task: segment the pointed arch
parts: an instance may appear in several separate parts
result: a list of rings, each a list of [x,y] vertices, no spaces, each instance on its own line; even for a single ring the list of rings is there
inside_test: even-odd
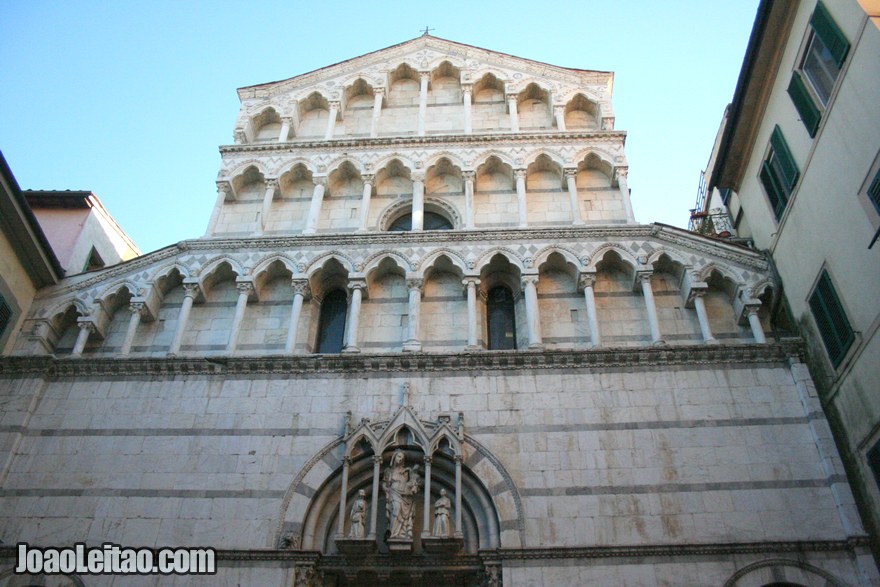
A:
[[[383,170],[396,161],[411,175],[418,168],[415,162],[405,155],[396,152],[380,158],[374,162],[372,167],[377,175]]]
[[[448,258],[451,263],[461,271],[463,275],[469,272],[467,263],[458,253],[446,248],[442,248],[433,251],[422,260],[414,265],[413,269],[419,272],[420,275],[424,276],[430,272],[434,267],[437,261],[442,257]]]
[[[547,262],[549,256],[555,253],[561,255],[567,263],[571,263],[579,272],[584,269],[581,264],[581,262],[576,253],[569,248],[558,245],[549,245],[539,250],[533,257],[532,266],[536,268],[540,271],[542,265]]]
[[[490,264],[493,258],[497,255],[503,256],[509,263],[517,268],[521,272],[525,271],[526,267],[524,260],[520,258],[518,254],[506,247],[493,247],[481,255],[474,264],[474,270],[479,273]]]
[[[830,573],[805,561],[779,558],[774,558],[754,562],[738,570],[724,583],[723,587],[743,587],[761,583],[776,583],[775,569],[781,570],[785,568],[797,569],[801,575],[800,579],[808,582],[807,587],[845,587],[845,583]],[[753,578],[746,582],[740,582],[747,577]]]
[[[332,250],[318,256],[309,261],[306,266],[305,273],[310,279],[325,266],[325,264],[333,258],[349,273],[354,273],[356,265],[352,259],[344,253],[338,250]]]
[[[264,162],[254,159],[250,159],[237,165],[224,177],[229,181],[233,182],[245,175],[251,167],[264,178],[270,176],[270,173]]]
[[[475,170],[479,171],[479,168],[486,164],[493,157],[512,169],[515,168],[520,167],[514,159],[508,154],[495,150],[489,150],[481,153],[478,157],[474,159],[472,167]]]
[[[594,147],[589,147],[578,152],[572,157],[570,166],[580,169],[590,169],[588,168],[598,169],[602,171],[611,178],[613,174],[613,170],[616,164],[614,155],[600,148]]]
[[[590,256],[587,268],[588,271],[596,271],[599,264],[609,252],[615,252],[623,262],[629,265],[634,272],[639,266],[639,262],[633,254],[621,245],[614,243],[607,243],[599,246]]]
[[[188,267],[177,261],[170,264],[160,266],[154,270],[149,279],[149,283],[155,286],[158,281],[169,276],[172,271],[177,270],[181,277],[185,278],[189,278],[193,276]]]
[[[298,263],[286,253],[274,253],[261,259],[258,262],[251,272],[255,281],[260,278],[263,273],[268,270],[273,263],[280,262],[295,276],[298,272]]]
[[[318,174],[317,167],[312,160],[307,159],[303,157],[298,157],[285,162],[282,166],[278,168],[277,175],[280,177],[292,172],[298,165],[305,169],[311,174]]]
[[[368,279],[379,267],[385,260],[389,260],[405,273],[412,271],[412,267],[408,259],[396,251],[387,249],[376,253],[367,258],[363,263],[363,270],[361,271]]]
[[[523,166],[527,168],[538,160],[542,156],[547,158],[559,167],[560,171],[567,166],[565,159],[558,153],[550,149],[542,148],[529,153],[529,155],[523,159]]]
[[[441,151],[431,155],[425,161],[423,167],[426,171],[430,171],[430,169],[440,163],[443,159],[447,159],[453,166],[458,168],[460,171],[468,168],[468,166],[464,160],[458,155],[449,151]]]
[[[330,177],[334,172],[338,171],[341,166],[347,163],[359,174],[362,175],[366,172],[363,162],[349,155],[342,155],[330,161],[326,166],[327,172],[327,176]]]
[[[140,291],[144,290],[144,285],[138,286],[129,280],[127,279],[120,282],[116,282],[105,288],[96,296],[96,300],[106,303],[111,296],[117,295],[123,288],[127,289],[132,296],[138,296]]]
[[[687,268],[692,267],[693,261],[687,259],[678,251],[664,247],[661,247],[654,250],[649,256],[646,265],[652,265],[659,260],[661,256],[665,255],[675,262]]]
[[[228,264],[230,268],[238,277],[242,277],[246,275],[245,269],[240,262],[229,256],[223,255],[212,259],[203,265],[198,271],[196,275],[199,281],[200,287],[204,288],[209,278],[214,275],[221,265]]]

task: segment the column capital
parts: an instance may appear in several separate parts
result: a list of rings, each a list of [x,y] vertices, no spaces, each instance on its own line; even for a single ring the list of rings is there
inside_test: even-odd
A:
[[[292,124],[293,122],[293,117],[289,116],[281,116],[280,119],[282,123]]]
[[[345,455],[343,458],[343,464],[346,466],[350,466],[352,462],[352,458],[351,455]]]
[[[268,177],[264,181],[267,190],[269,189],[275,190],[279,187],[279,182],[278,178]]]
[[[576,176],[578,172],[577,168],[564,168],[563,170],[564,176],[566,180],[571,179],[576,179]]]
[[[518,168],[513,170],[514,175],[515,179],[526,179],[527,175],[527,169],[523,168]]]
[[[463,181],[469,181],[473,182],[475,179],[476,175],[476,171],[472,170],[467,170],[469,171],[462,171],[462,177]]]
[[[309,283],[307,279],[292,279],[291,286],[295,294],[299,294],[306,298],[311,297],[311,292]]]
[[[626,181],[628,173],[628,166],[620,166],[614,168],[613,176],[615,180],[619,181],[621,180]]]
[[[386,88],[383,86],[377,86],[372,88],[372,93],[374,97],[379,96],[384,97]]]
[[[364,184],[368,184],[372,185],[375,178],[375,175],[370,173],[365,173],[361,176]]]
[[[341,103],[340,101],[330,101],[328,102],[329,108],[330,110],[334,110],[334,109],[338,111],[340,109]]]
[[[348,289],[352,291],[359,290],[366,290],[367,286],[365,279],[355,279],[349,281],[347,285]]]
[[[601,121],[601,130],[613,130],[615,121],[615,117],[603,117]]]
[[[328,181],[328,177],[326,176],[313,176],[312,180],[316,187],[317,186],[319,185],[326,188]]]
[[[461,83],[461,88],[463,93],[471,93],[473,89],[473,83]]]
[[[648,282],[649,284],[651,278],[653,274],[653,270],[637,270],[636,278],[642,283]]]
[[[140,317],[144,317],[146,308],[146,302],[131,302],[128,308],[131,314],[138,314]]]
[[[82,330],[88,331],[90,333],[94,333],[96,330],[96,326],[94,322],[90,319],[81,319],[77,323],[78,328]]]
[[[383,461],[383,459],[382,455],[373,455],[372,460],[374,465],[381,465]]]
[[[431,72],[429,71],[419,71],[420,80],[430,80]]]
[[[254,294],[255,290],[254,285],[252,281],[236,281],[236,288],[240,295],[243,294],[250,296]]]
[[[516,102],[518,99],[518,94],[516,93],[507,93],[506,96],[506,100],[507,98],[508,102],[512,101]]]
[[[228,180],[218,180],[216,183],[217,192],[223,196],[224,200],[229,201],[230,199],[234,199],[234,191],[231,184]]]
[[[424,283],[424,279],[419,277],[415,277],[413,278],[407,278],[406,281],[407,289],[411,291],[418,290],[420,293]]]
[[[463,461],[463,456],[460,454],[455,454],[453,457],[453,461],[458,464],[461,464]]]
[[[578,276],[578,289],[582,290],[588,287],[594,287],[596,280],[596,272],[590,272],[588,273],[583,273]]]
[[[427,465],[432,463],[433,461],[433,457],[430,455],[425,455],[424,458],[424,463]]]
[[[184,297],[195,298],[199,295],[200,287],[198,283],[183,283]]]
[[[418,182],[423,183],[425,178],[425,173],[423,172],[412,172],[411,174],[411,178],[413,182]]]
[[[523,288],[530,284],[536,286],[539,280],[539,276],[533,274],[531,275],[523,275],[521,279]]]
[[[744,310],[749,316],[758,314],[760,310],[761,304],[749,304],[744,306]]]
[[[478,287],[481,282],[479,278],[475,277],[465,277],[462,281],[462,285],[469,287],[473,286],[474,287]]]
[[[564,113],[565,105],[554,105],[553,108],[554,114],[560,114]]]

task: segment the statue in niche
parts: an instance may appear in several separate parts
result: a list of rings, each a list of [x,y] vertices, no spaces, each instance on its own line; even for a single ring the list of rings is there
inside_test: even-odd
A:
[[[358,491],[357,498],[355,499],[350,512],[350,528],[348,537],[355,539],[363,539],[366,534],[366,507],[365,491],[362,489]]]
[[[392,456],[390,466],[385,472],[382,486],[386,496],[386,516],[391,539],[404,540],[412,540],[413,530],[413,520],[415,509],[415,501],[414,497],[419,491],[421,483],[418,473],[419,468],[417,464],[411,467],[406,467],[404,453],[400,450],[396,450]]]
[[[450,520],[451,500],[447,497],[447,493],[445,489],[441,489],[440,494],[440,498],[434,502],[434,516],[433,537],[448,538],[450,533]]]

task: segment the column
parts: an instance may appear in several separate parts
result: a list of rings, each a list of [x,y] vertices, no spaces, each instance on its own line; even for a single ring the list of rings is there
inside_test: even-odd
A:
[[[455,468],[455,537],[462,537],[462,491],[461,487],[462,459],[462,454],[457,454],[454,456]]]
[[[278,186],[278,180],[273,178],[266,178],[265,183],[266,187],[262,204],[260,219],[258,228],[258,232],[261,233],[265,230],[270,212],[272,202],[274,198],[276,190]]]
[[[381,455],[373,455],[373,469],[372,488],[371,505],[370,524],[368,536],[369,539],[376,539],[377,525],[378,501],[379,495],[379,482],[380,468],[382,461]]]
[[[594,292],[595,274],[586,274],[579,277],[579,284],[583,289],[587,311],[587,315],[591,346],[597,347],[601,345],[600,334]]]
[[[285,117],[281,119],[282,121],[281,127],[278,139],[278,143],[283,143],[288,141],[288,139],[292,121],[290,117]]]
[[[466,278],[463,282],[467,289],[468,328],[467,343],[467,350],[477,350],[477,327],[476,288],[480,284],[480,280],[475,278]]]
[[[344,537],[345,532],[346,507],[348,484],[349,470],[351,461],[351,457],[349,455],[345,455],[343,459],[343,468],[341,484],[341,490],[339,506],[339,520],[337,536]]]
[[[580,208],[576,182],[577,168],[566,168],[564,171],[564,176],[566,180],[570,203],[572,218],[573,225],[583,225],[584,221],[582,217]]]
[[[464,120],[464,134],[472,134],[472,84],[462,84],[462,85]]]
[[[74,346],[71,353],[71,357],[80,357],[82,354],[91,333],[96,330],[94,322],[88,321],[81,321],[76,324],[80,329]]]
[[[358,328],[359,316],[362,298],[362,292],[366,287],[366,281],[355,281],[349,283],[348,287],[351,291],[351,298],[349,310],[347,317],[348,322],[346,326],[346,343],[343,352],[348,353],[356,353],[361,351],[357,346],[358,336]]]
[[[403,350],[413,352],[421,351],[422,346],[420,340],[420,303],[422,291],[423,280],[419,278],[406,279],[407,288],[409,292],[408,315],[408,336],[403,345]]]
[[[429,537],[432,535],[430,523],[430,509],[431,503],[430,499],[431,495],[431,478],[432,456],[428,455],[424,456],[425,471],[425,475],[423,511],[423,518],[422,537]]]
[[[538,279],[538,275],[527,275],[522,277],[522,282],[525,298],[527,324],[528,330],[529,348],[540,348],[542,345],[542,339],[540,325],[540,318],[536,286]]]
[[[474,191],[475,171],[462,171],[462,178],[464,182],[465,194],[465,229],[474,229]]]
[[[252,282],[238,282],[236,286],[239,293],[228,342],[226,349],[227,354],[235,351],[238,337],[241,325],[245,312],[249,296],[254,295],[254,287]]]
[[[511,132],[519,132],[519,126],[517,106],[517,94],[507,94],[508,106],[509,106],[510,128]]]
[[[652,344],[666,344],[662,339],[659,327],[659,323],[651,283],[651,273],[646,272],[638,274],[638,279],[640,280],[643,294],[645,301],[651,334]]]
[[[424,212],[424,187],[423,176],[420,174],[413,174],[413,188],[412,219],[412,225],[411,230],[416,231],[423,230]]]
[[[627,172],[626,168],[619,168],[616,172],[619,186],[619,190],[622,198],[627,220],[630,223],[635,223],[634,215],[632,207],[630,193],[627,182]]]
[[[190,312],[195,298],[198,294],[199,288],[198,284],[192,283],[183,283],[184,293],[184,297],[178,317],[177,329],[170,345],[168,355],[175,355],[179,350],[183,335],[186,330],[187,323]]]
[[[215,201],[215,205],[213,209],[205,235],[206,236],[210,236],[214,234],[220,215],[223,205],[227,198],[227,196],[231,191],[231,186],[226,182],[217,182],[217,197]]]
[[[430,76],[430,72],[420,72],[420,91],[419,100],[418,123],[418,136],[425,136],[426,115],[427,99],[428,85]]]
[[[317,225],[321,210],[322,201],[327,181],[327,177],[315,177],[313,180],[315,185],[306,224],[303,234],[315,234]]]
[[[565,123],[565,106],[553,106],[554,114],[558,130],[563,131],[567,130]]]
[[[758,305],[748,305],[746,309],[748,320],[756,343],[766,343],[766,338],[758,315],[759,307]]]
[[[370,203],[374,178],[374,175],[370,174],[362,174],[363,185],[362,200],[360,214],[360,222],[358,231],[362,232],[367,230]]]
[[[526,189],[526,183],[527,169],[515,169],[514,172],[516,187],[518,207],[519,227],[523,228],[527,227],[527,212]]]
[[[120,351],[120,355],[125,356],[129,355],[133,343],[137,328],[141,320],[144,311],[145,305],[143,302],[133,302],[129,304],[129,310],[131,314],[125,337]]]
[[[378,130],[383,98],[383,93],[382,89],[377,88],[373,90],[374,94],[374,101],[372,113],[370,137],[374,138],[378,136]]]
[[[335,129],[336,120],[340,106],[340,102],[334,101],[329,103],[329,113],[326,131],[324,139],[329,140],[333,138]]]
[[[706,310],[705,303],[703,298],[707,290],[692,290],[691,295],[692,295],[704,343],[711,344],[717,343],[711,332],[708,315]]]
[[[304,299],[311,293],[307,279],[295,279],[291,281],[294,294],[292,305],[291,314],[287,337],[285,345],[285,353],[290,354],[295,352],[296,340],[298,325]]]

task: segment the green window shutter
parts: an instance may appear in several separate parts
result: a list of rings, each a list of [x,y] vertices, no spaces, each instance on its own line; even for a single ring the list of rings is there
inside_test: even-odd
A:
[[[3,296],[0,296],[0,336],[2,336],[5,330],[9,324],[11,320],[12,315],[12,311],[10,307],[7,303]]]
[[[870,185],[867,191],[867,195],[875,207],[878,213],[880,213],[880,171],[878,171]]]
[[[768,196],[772,208],[777,221],[781,219],[787,200],[769,163],[765,161],[762,166],[760,177]]]
[[[845,59],[849,49],[849,43],[836,24],[828,11],[820,1],[816,7],[811,20],[811,25],[815,32],[830,51],[839,68]]]
[[[801,76],[798,72],[794,72],[787,90],[801,119],[806,127],[811,138],[815,136],[821,117],[820,111],[810,95],[805,85]]]
[[[836,368],[840,364],[854,340],[855,336],[827,272],[823,271],[815,289],[809,300],[809,304],[817,324],[822,339],[832,363]]]
[[[785,194],[790,194],[799,176],[799,170],[783,136],[781,130],[777,124],[774,129],[771,138],[771,144],[775,154],[779,161],[783,176],[781,179],[784,184]]]

